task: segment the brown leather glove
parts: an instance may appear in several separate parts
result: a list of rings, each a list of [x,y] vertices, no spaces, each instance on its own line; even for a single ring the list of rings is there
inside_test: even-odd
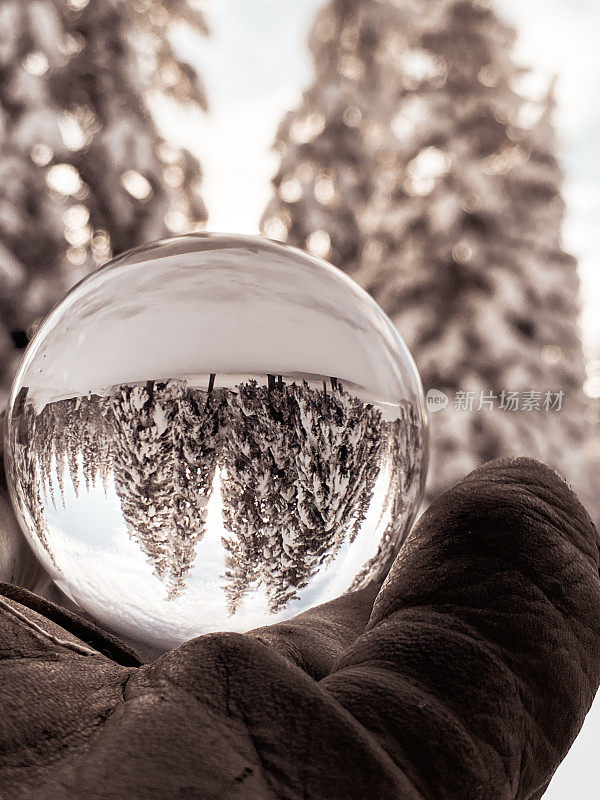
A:
[[[574,495],[554,472],[528,459],[495,461],[471,474],[432,505],[412,531],[379,593],[375,586],[303,614],[292,621],[243,635],[227,633],[202,636],[143,666],[125,647],[95,627],[24,590],[3,583],[0,612],[0,798],[65,798],[248,800],[440,800],[447,798],[535,800],[540,797],[579,730],[600,681],[600,589],[598,542],[593,524]]]

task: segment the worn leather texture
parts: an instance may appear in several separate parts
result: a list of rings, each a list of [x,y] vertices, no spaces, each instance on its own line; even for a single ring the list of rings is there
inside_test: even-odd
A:
[[[313,610],[289,622],[247,634],[219,633],[197,638],[147,664],[112,637],[78,616],[11,584],[0,584],[0,796],[2,800],[95,799],[270,800],[537,800],[580,729],[600,681],[600,589],[598,539],[593,524],[573,493],[553,471],[526,458],[493,462],[472,473],[430,506],[409,536],[382,587],[375,586]]]

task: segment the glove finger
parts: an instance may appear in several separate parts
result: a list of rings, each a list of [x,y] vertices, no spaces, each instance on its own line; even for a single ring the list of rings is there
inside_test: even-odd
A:
[[[372,734],[427,798],[495,797],[538,799],[579,731],[600,682],[600,590],[598,540],[594,526],[574,494],[553,471],[527,458],[494,461],[470,475],[441,497],[423,515],[403,547],[375,603],[368,629],[348,650],[333,673],[320,682]]]
[[[2,633],[0,641],[8,659],[15,658],[19,652],[29,658],[60,653],[69,650],[85,655],[101,654],[123,666],[139,666],[141,662],[136,653],[110,634],[69,610],[62,608],[24,588],[0,582],[0,625]]]
[[[316,607],[293,618],[290,621],[256,629],[246,634],[273,647],[300,667],[312,677],[319,680],[329,674],[334,665],[341,656],[365,629],[371,615],[374,602],[382,583],[375,583],[366,587]]]

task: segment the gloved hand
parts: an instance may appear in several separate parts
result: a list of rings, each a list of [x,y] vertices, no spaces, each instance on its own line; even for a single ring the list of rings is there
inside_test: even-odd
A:
[[[539,798],[578,732],[600,681],[600,587],[598,541],[593,524],[574,495],[554,472],[526,458],[489,463],[439,498],[423,515],[405,543],[382,588],[372,587],[312,610],[287,623],[243,635],[228,633],[201,636],[143,666],[128,649],[97,628],[27,591],[3,583],[0,590],[0,798],[66,798],[248,800],[411,800]]]

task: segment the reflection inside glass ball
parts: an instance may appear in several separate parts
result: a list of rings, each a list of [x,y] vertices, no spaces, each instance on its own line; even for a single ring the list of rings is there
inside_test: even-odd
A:
[[[128,253],[79,285],[50,316],[30,346],[14,388],[8,424],[7,464],[15,506],[36,554],[61,588],[103,624],[127,637],[166,647],[211,630],[244,630],[282,620],[381,576],[413,520],[421,498],[426,466],[426,428],[419,379],[409,354],[382,312],[358,287],[328,265],[292,249],[248,237],[189,236]]]

